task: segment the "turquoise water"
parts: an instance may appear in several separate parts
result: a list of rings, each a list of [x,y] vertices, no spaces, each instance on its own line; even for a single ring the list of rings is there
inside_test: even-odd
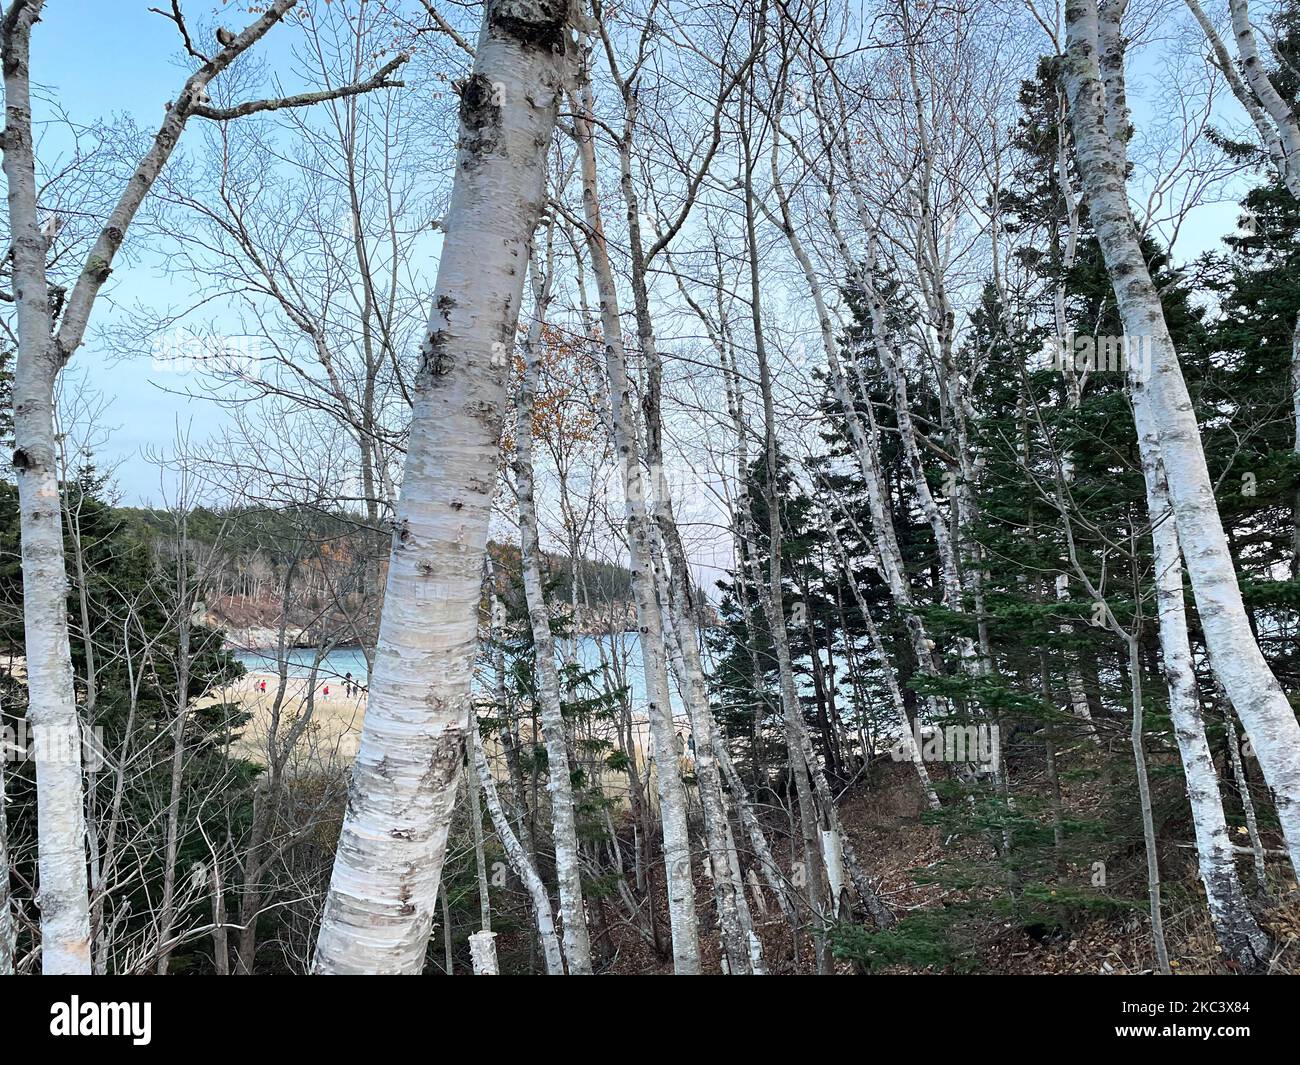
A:
[[[356,682],[365,684],[369,672],[365,656],[360,648],[340,648],[325,656],[318,669],[317,676],[318,682],[329,680],[342,680],[349,671]],[[235,651],[235,656],[249,672],[278,673],[279,669],[274,650],[246,651]],[[288,654],[288,673],[291,678],[304,678],[309,676],[316,654],[313,649],[292,649]]]
[[[620,656],[628,654],[627,675],[634,704],[644,703],[645,693],[642,667],[635,632],[611,637],[580,637],[577,646],[577,658],[586,668],[596,669],[600,662],[600,642],[604,643],[607,655],[616,643]],[[340,681],[350,672],[354,681],[363,685],[367,683],[369,671],[365,655],[359,647],[338,648],[325,656],[318,667],[317,682]],[[250,672],[279,673],[274,650],[254,651],[235,651],[235,656]],[[304,648],[291,650],[288,654],[288,670],[290,678],[307,678],[315,658],[315,650]]]

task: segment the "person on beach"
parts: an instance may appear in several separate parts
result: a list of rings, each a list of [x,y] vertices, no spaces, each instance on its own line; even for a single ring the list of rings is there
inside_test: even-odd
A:
[[[323,689],[323,699],[328,702],[330,691],[329,686],[325,685]]]

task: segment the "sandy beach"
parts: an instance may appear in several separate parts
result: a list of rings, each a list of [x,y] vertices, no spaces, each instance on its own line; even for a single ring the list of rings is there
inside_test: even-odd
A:
[[[290,772],[308,772],[349,767],[358,750],[366,706],[366,693],[358,688],[352,696],[346,695],[341,682],[329,681],[329,697],[324,697],[325,682],[315,684],[310,720],[287,765]],[[240,702],[252,717],[232,746],[234,754],[263,765],[268,761],[268,742],[273,722],[279,678],[275,673],[251,672],[233,686],[209,697],[213,701],[223,698]],[[281,702],[278,734],[281,743],[307,708],[307,679],[290,677],[285,683],[285,692]],[[603,768],[599,772],[608,796],[620,805],[626,800],[628,781],[622,773]],[[644,773],[648,747],[652,748],[647,721],[637,720],[635,742]],[[494,738],[485,745],[495,775],[505,773],[500,749]],[[684,750],[678,770],[689,777],[695,771],[690,750]],[[529,741],[529,722],[520,722],[520,735],[526,745]],[[612,742],[616,736],[611,724],[601,729]],[[689,736],[689,726],[679,721],[679,731]],[[259,690],[265,680],[267,692]]]
[[[277,735],[281,743],[308,710],[310,697],[310,718],[290,762],[299,769],[332,767],[349,764],[358,750],[367,695],[358,687],[350,697],[340,681],[318,682],[313,691],[309,691],[307,679],[288,677],[280,702]],[[263,763],[267,762],[269,737],[276,723],[276,704],[281,679],[274,673],[250,672],[229,688],[210,697],[214,700],[224,698],[240,702],[252,718],[232,746],[236,753],[252,761]],[[264,681],[267,691],[260,691]]]

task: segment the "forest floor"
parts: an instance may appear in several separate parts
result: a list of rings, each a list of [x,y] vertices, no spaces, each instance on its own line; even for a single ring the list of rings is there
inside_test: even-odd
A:
[[[954,887],[953,868],[963,865],[991,867],[992,848],[978,837],[944,841],[941,829],[930,822],[911,767],[884,759],[873,763],[868,781],[855,784],[840,802],[840,818],[888,906],[900,917],[915,916],[953,926],[960,957],[925,965],[889,959],[871,965],[872,972],[912,973],[965,972],[1012,974],[1139,974],[1151,972],[1155,964],[1145,900],[1145,869],[1141,840],[1096,845],[1104,863],[1074,860],[1048,877],[1045,920],[1011,912],[1006,891],[988,883]],[[1197,875],[1190,823],[1174,818],[1164,824],[1160,844],[1164,920],[1172,969],[1181,974],[1229,973],[1215,940]],[[329,700],[317,685],[312,724],[294,761],[302,771],[344,767],[354,758],[364,712],[364,696],[346,696],[341,685],[331,683]],[[610,974],[668,974],[672,967],[626,919],[617,900],[609,899],[593,917],[593,948]],[[1273,899],[1256,907],[1260,923],[1276,942],[1273,971],[1300,972],[1300,891],[1287,892],[1284,863],[1269,862]],[[816,972],[815,947],[806,934],[797,945],[774,897],[765,887],[762,901],[749,897],[770,973]],[[253,672],[219,697],[236,697],[253,716],[237,743],[237,754],[262,763],[278,676]],[[721,972],[721,946],[712,919],[712,885],[697,852],[695,885],[705,972]],[[1081,820],[1102,802],[1102,783],[1084,779],[1063,782],[1065,809]],[[1085,893],[1097,864],[1104,864],[1108,884],[1104,894],[1123,901],[1117,906],[1053,905],[1055,894]],[[779,814],[766,826],[779,862],[789,867],[788,826]],[[503,931],[499,946],[505,968],[512,953],[520,963],[529,950],[527,935]],[[305,705],[306,681],[289,679],[282,730]],[[625,804],[615,813],[625,854],[633,852],[632,832]],[[657,921],[666,942],[668,922],[662,880],[656,892]],[[843,975],[863,971],[858,962],[828,958],[830,969]],[[1241,858],[1238,869],[1248,892],[1255,887],[1249,858]]]
[[[909,767],[885,762],[874,765],[872,787],[858,786],[840,804],[840,818],[888,905],[898,915],[960,913],[961,958],[955,963],[928,965],[891,963],[872,966],[872,973],[947,973],[1140,975],[1152,972],[1155,962],[1145,905],[1130,905],[1096,915],[1083,906],[1047,928],[1007,918],[988,886],[960,888],[933,882],[942,867],[964,857],[988,859],[971,841],[945,844],[937,827],[924,821],[924,806]],[[1161,866],[1165,884],[1164,921],[1172,967],[1176,974],[1226,974],[1233,971],[1219,953],[1196,874],[1194,853],[1179,846],[1172,836],[1161,840]],[[1261,924],[1277,943],[1272,972],[1300,972],[1300,891],[1282,895],[1283,868],[1275,865],[1275,899],[1256,908]],[[816,972],[815,952],[809,937],[802,937],[797,966],[791,930],[769,892],[767,916],[754,911],[769,973]],[[618,924],[602,941],[593,933],[593,948],[606,954],[610,974],[669,974],[672,968],[627,924]],[[711,920],[711,883],[697,860],[696,891],[705,972],[721,972],[721,948]],[[1115,894],[1143,896],[1144,864],[1140,844],[1136,852],[1111,859]],[[834,973],[848,975],[863,971],[857,963],[831,957],[828,962]],[[1063,871],[1062,894],[1072,879],[1088,876],[1088,868]],[[1254,886],[1248,858],[1239,864],[1244,886]],[[667,913],[660,884],[658,917],[666,935]]]

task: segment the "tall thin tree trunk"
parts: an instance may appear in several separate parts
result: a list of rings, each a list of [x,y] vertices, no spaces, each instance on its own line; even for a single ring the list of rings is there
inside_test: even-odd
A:
[[[424,965],[462,759],[466,704],[471,686],[484,555],[499,452],[505,374],[521,304],[530,240],[544,204],[545,163],[555,119],[568,41],[569,0],[488,0],[471,76],[462,84],[458,162],[428,329],[422,345],[412,422],[365,723],[313,965],[317,973],[418,973]]]
[[[186,515],[179,514],[179,536],[177,542],[175,605],[177,629],[175,715],[171,728],[172,746],[164,848],[163,887],[159,915],[159,951],[156,963],[157,975],[167,975],[171,950],[171,935],[176,916],[175,898],[177,863],[180,840],[180,817],[186,746],[185,739],[189,708],[188,692],[191,664],[191,639],[192,609],[189,576],[188,544]],[[185,496],[182,492],[182,507]]]
[[[549,298],[550,270],[543,281],[535,252],[530,264],[535,312],[524,345],[524,368],[515,410],[515,456],[512,464],[520,534],[522,575],[532,636],[543,736],[547,752],[547,790],[551,801],[556,875],[559,891],[565,953],[570,975],[591,975],[592,966],[581,879],[581,867],[566,725],[563,716],[555,640],[551,632],[542,576],[537,516],[534,499],[533,422],[540,367],[542,328]]]
[[[224,885],[219,861],[214,850],[212,857],[212,867],[210,875],[213,925],[212,929],[214,966],[217,975],[229,975],[230,969],[229,934]]]
[[[523,774],[520,748],[522,744],[508,696],[503,634],[505,609],[496,593],[497,573],[495,565],[489,555],[487,562],[487,573],[489,584],[489,603],[492,620],[492,654],[495,700],[501,722],[499,733],[507,764],[508,777],[516,809],[519,838],[526,854],[533,860],[536,854],[530,827],[530,813],[525,801],[527,790]]]
[[[472,832],[474,844],[476,875],[480,906],[480,931],[491,933],[491,909],[484,843],[480,794],[480,786],[476,772],[467,772],[466,776]],[[476,721],[470,720],[469,729],[477,728]]]
[[[36,749],[46,753],[36,763],[37,792],[39,904],[41,920],[42,972],[47,975],[91,973],[89,902],[81,755],[81,728],[76,704],[67,619],[67,589],[55,435],[54,386],[65,355],[53,337],[45,268],[46,242],[39,229],[29,78],[30,34],[44,4],[31,2],[7,7],[3,34],[5,99],[4,170],[6,176],[18,345],[13,384],[14,440],[13,466],[18,486],[23,588],[23,617],[28,695],[27,717]]]
[[[1248,908],[1238,875],[1219,785],[1199,703],[1186,619],[1180,546],[1171,511],[1167,483],[1154,428],[1145,405],[1143,391],[1134,394],[1133,414],[1139,435],[1146,438],[1142,453],[1149,519],[1152,524],[1154,574],[1159,617],[1159,633],[1165,677],[1168,685],[1170,714],[1182,762],[1197,845],[1198,866],[1215,932],[1226,955],[1246,972],[1260,971],[1268,962],[1270,943]]]
[[[1125,184],[1127,116],[1123,95],[1123,51],[1118,23],[1123,3],[1108,3],[1100,19],[1096,0],[1079,0],[1066,10],[1067,51],[1064,70],[1083,191],[1111,279],[1126,335],[1143,339],[1140,353],[1130,353],[1132,390],[1145,390],[1165,469],[1177,528],[1212,665],[1244,725],[1274,800],[1293,868],[1300,872],[1300,723],[1262,653],[1250,626],[1214,494],[1196,416],[1129,208]]]
[[[591,89],[585,79],[574,102],[576,138],[581,165],[587,245],[599,292],[612,436],[624,483],[628,543],[648,704],[647,710],[656,752],[656,778],[664,839],[664,854],[675,973],[695,976],[701,972],[685,791],[677,767],[664,635],[654,579],[650,525],[640,445],[637,436],[613,271],[610,263],[599,205]]]
[[[690,577],[681,543],[677,541],[668,551],[673,570],[666,593],[672,625],[672,645],[678,652],[672,656],[678,675],[678,686],[686,702],[695,743],[695,773],[699,788],[706,843],[709,855],[723,944],[729,964],[728,973],[732,975],[753,974],[750,961],[750,946],[746,932],[749,917],[743,882],[733,871],[727,847],[727,818],[715,749],[722,743],[715,727],[690,607],[684,604]],[[665,526],[666,532],[676,537],[676,526],[669,521]]]
[[[1135,764],[1139,803],[1139,813],[1143,828],[1146,861],[1148,894],[1153,943],[1160,972],[1166,976],[1171,973],[1164,931],[1161,901],[1161,888],[1157,846],[1143,736],[1143,706],[1139,639],[1131,633],[1128,638],[1131,703],[1131,743]]]
[[[454,975],[454,962],[451,911],[445,883],[440,883],[438,890],[442,913],[444,960],[444,970],[446,975]]]
[[[648,257],[643,241],[640,206],[632,171],[631,141],[637,113],[635,92],[624,92],[626,115],[623,138],[619,142],[620,184],[626,207],[634,310],[638,337],[646,368],[646,387],[642,405],[645,426],[646,456],[654,498],[655,545],[663,566],[657,565],[669,656],[678,671],[678,684],[687,708],[696,742],[695,768],[702,808],[705,840],[709,856],[722,936],[731,975],[751,974],[750,949],[745,931],[748,915],[742,880],[732,877],[726,846],[726,816],[715,754],[716,737],[706,680],[697,642],[698,611],[694,602],[690,572],[677,524],[663,456],[662,391],[663,372],[651,310],[647,273]]]
[[[564,975],[564,969],[560,946],[556,933],[550,899],[530,854],[526,851],[513,831],[502,805],[476,729],[472,730],[469,739],[475,769],[491,819],[510,863],[528,891],[542,948],[548,975]]]
[[[1259,833],[1254,803],[1249,791],[1241,756],[1238,733],[1232,718],[1234,713],[1225,696],[1221,698],[1229,756],[1236,788],[1241,801],[1250,841],[1255,877],[1259,890],[1267,897],[1269,891],[1263,845]]]

